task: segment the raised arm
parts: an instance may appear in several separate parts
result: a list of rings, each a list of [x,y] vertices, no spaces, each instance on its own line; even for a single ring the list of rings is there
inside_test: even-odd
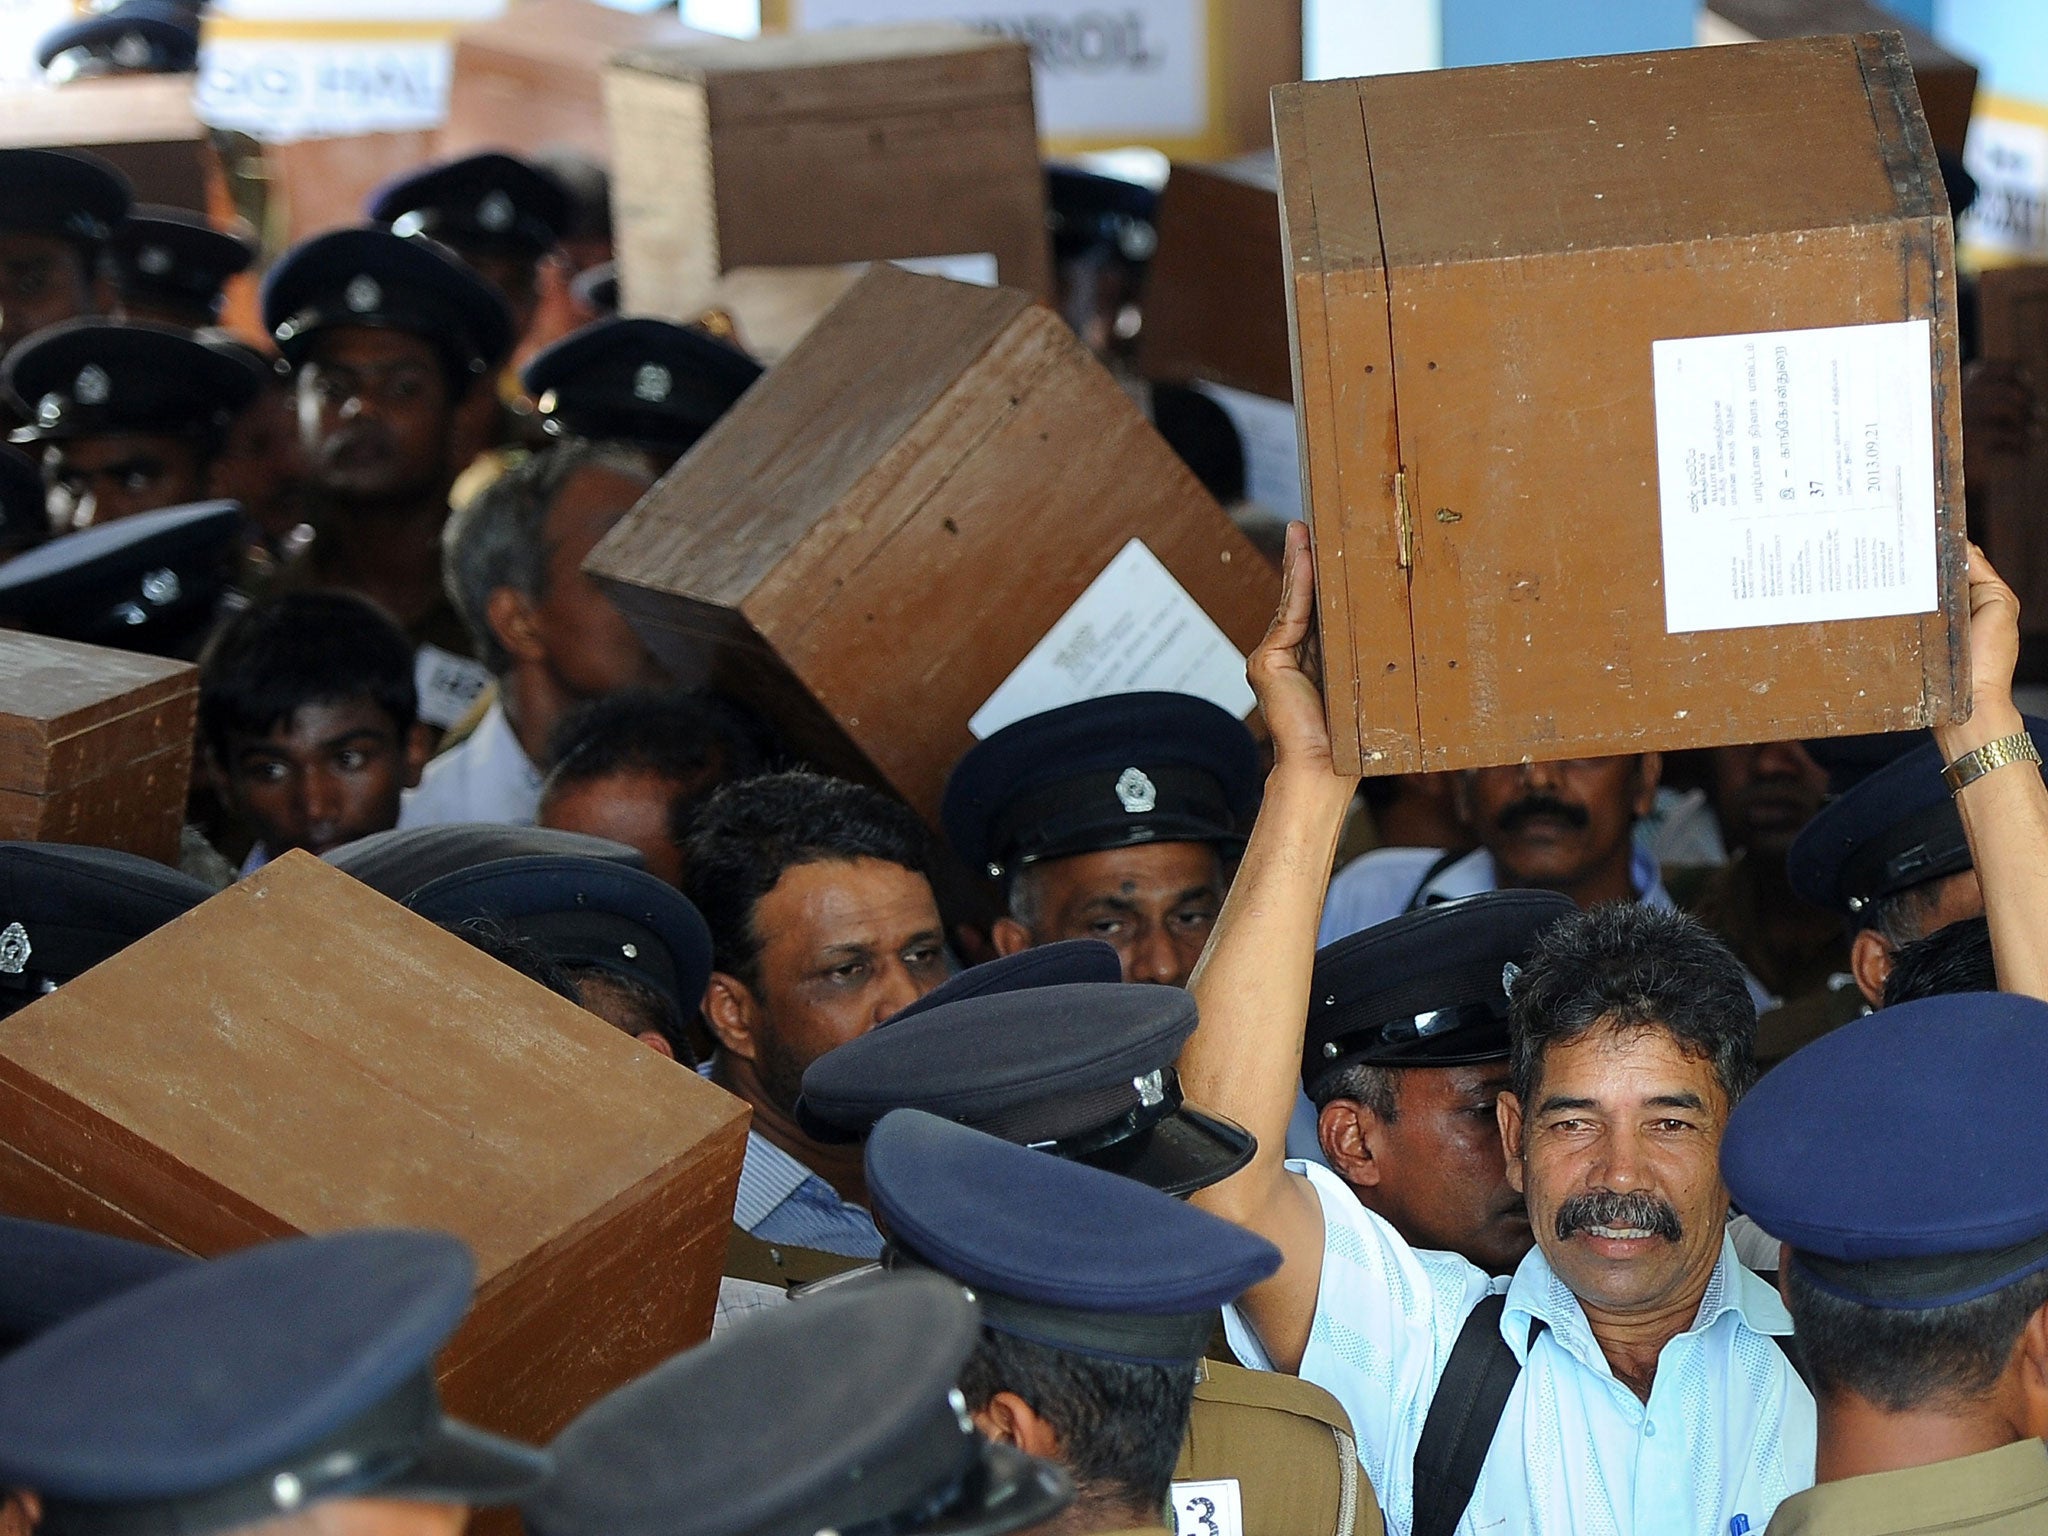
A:
[[[1272,738],[1275,761],[1248,848],[1191,984],[1202,1020],[1178,1065],[1190,1098],[1236,1119],[1257,1137],[1258,1153],[1245,1170],[1194,1197],[1195,1202],[1275,1242],[1286,1258],[1278,1274],[1246,1295],[1243,1307],[1274,1365],[1295,1370],[1305,1350],[1320,1284],[1323,1244],[1322,1214],[1312,1187],[1284,1167],[1286,1131],[1296,1098],[1319,919],[1340,832],[1357,780],[1335,773],[1313,651],[1313,582],[1306,527],[1289,526],[1280,609],[1247,669]]]
[[[1987,772],[1955,795],[1983,891],[2000,989],[2048,1000],[2048,786],[2039,770],[2024,762]],[[1978,548],[1972,547],[1969,566],[1970,648],[1973,673],[1973,712],[1967,722],[1939,728],[1935,733],[1945,761],[1951,763],[1977,747],[2026,729],[2012,696],[2012,679],[2018,652],[2018,600]]]

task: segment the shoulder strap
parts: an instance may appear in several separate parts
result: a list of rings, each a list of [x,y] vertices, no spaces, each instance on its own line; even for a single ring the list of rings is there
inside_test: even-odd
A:
[[[1522,1366],[1499,1331],[1506,1295],[1497,1292],[1484,1297],[1464,1321],[1432,1400],[1414,1456],[1412,1536],[1453,1536],[1471,1500],[1483,1464]],[[1532,1327],[1531,1344],[1541,1324]]]
[[[1405,910],[1410,911],[1418,910],[1427,905],[1426,893],[1437,877],[1472,851],[1452,849],[1445,851],[1426,868],[1408,902]]]

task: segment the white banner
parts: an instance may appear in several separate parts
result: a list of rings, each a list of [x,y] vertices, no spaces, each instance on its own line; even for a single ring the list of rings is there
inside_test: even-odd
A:
[[[2048,127],[2037,121],[1999,115],[1996,104],[1981,104],[1970,125],[1964,164],[1978,184],[1977,198],[1958,224],[1959,239],[1972,251],[2038,260],[2048,256]]]
[[[195,105],[200,119],[215,128],[241,130],[264,142],[434,129],[446,119],[453,47],[446,38],[341,39],[278,37],[206,41],[202,50]]]

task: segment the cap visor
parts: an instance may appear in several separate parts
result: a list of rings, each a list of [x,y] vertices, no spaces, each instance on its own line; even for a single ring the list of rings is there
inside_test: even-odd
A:
[[[1044,1524],[1072,1501],[1074,1490],[1062,1471],[1006,1445],[990,1442],[982,1446],[981,1467],[969,1479],[968,1488],[956,1505],[917,1527],[918,1536],[998,1536]]]
[[[538,1486],[552,1466],[547,1453],[445,1416],[417,1460],[404,1474],[374,1490],[382,1497],[412,1497],[426,1502],[466,1504],[485,1507],[512,1503]]]
[[[1226,1119],[1183,1103],[1176,1111],[1157,1122],[1148,1132],[1085,1158],[1087,1162],[1145,1184],[1172,1196],[1184,1196],[1219,1182],[1245,1166],[1253,1157],[1257,1144],[1249,1132]]]

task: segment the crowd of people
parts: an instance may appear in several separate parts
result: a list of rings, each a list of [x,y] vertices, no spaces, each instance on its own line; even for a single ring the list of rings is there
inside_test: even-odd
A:
[[[196,1536],[261,1525],[281,1536],[453,1536],[473,1508],[514,1507],[533,1536],[1071,1536],[1176,1529],[1191,1536],[1451,1536],[1452,1532],[1791,1533],[2048,1530],[2048,1183],[2024,1150],[2048,1069],[2048,726],[2017,708],[2018,600],[1978,551],[1969,564],[1971,714],[1931,732],[1543,762],[1365,781],[1337,772],[1315,663],[1313,565],[1303,524],[1272,540],[1278,612],[1249,664],[1254,724],[1192,695],[1117,693],[1035,713],[978,741],[953,768],[935,828],[887,790],[822,773],[781,739],[771,701],[678,686],[584,561],[764,372],[724,316],[687,323],[611,313],[601,178],[497,152],[426,166],[379,189],[357,226],[316,236],[266,263],[259,338],[219,328],[225,283],[260,262],[254,243],[177,211],[136,206],[120,173],[82,153],[11,148],[0,164],[0,623],[199,663],[198,740],[180,868],[90,846],[0,844],[0,1018],[290,853],[315,854],[743,1101],[751,1115],[712,1338],[591,1404],[545,1448],[515,1443],[443,1412],[432,1362],[471,1304],[472,1260],[448,1233],[370,1229],[272,1242],[208,1260],[49,1223],[0,1217],[0,1536]],[[1050,232],[1074,328],[1120,372],[1142,317],[1144,193],[1062,169]],[[1216,419],[1161,390],[1158,423],[1227,503],[1243,495]]]

